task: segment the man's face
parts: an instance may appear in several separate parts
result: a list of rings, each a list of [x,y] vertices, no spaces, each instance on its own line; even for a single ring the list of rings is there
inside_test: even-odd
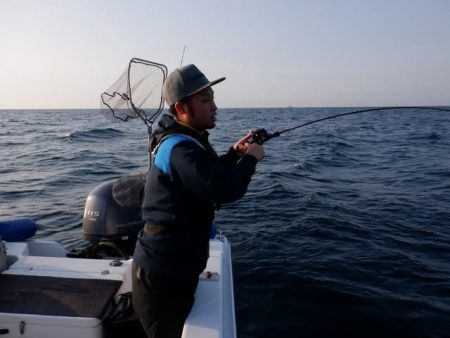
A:
[[[214,100],[214,92],[211,87],[209,87],[193,95],[190,100],[186,104],[188,109],[189,115],[188,119],[188,124],[198,131],[202,131],[206,129],[211,129],[215,127],[216,115],[217,107]]]

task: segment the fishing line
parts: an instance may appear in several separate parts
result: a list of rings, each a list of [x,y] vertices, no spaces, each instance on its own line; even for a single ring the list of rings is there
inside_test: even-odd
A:
[[[402,106],[404,107],[396,106],[391,107],[382,107],[366,109],[343,113],[338,114],[310,121],[290,128],[272,133],[267,132],[265,129],[258,129],[254,131],[250,142],[255,143],[262,144],[275,137],[277,137],[284,133],[310,125],[316,123],[331,119],[349,115],[370,112],[385,110],[415,109],[430,110],[450,112],[449,108],[418,106]]]

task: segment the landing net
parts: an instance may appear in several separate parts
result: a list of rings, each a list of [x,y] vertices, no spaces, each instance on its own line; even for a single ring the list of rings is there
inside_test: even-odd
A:
[[[100,112],[110,119],[126,122],[132,119],[141,118],[149,127],[153,123],[164,108],[164,103],[162,99],[162,87],[167,75],[167,69],[165,65],[136,58],[130,60],[126,69],[114,84],[101,94],[100,105]]]

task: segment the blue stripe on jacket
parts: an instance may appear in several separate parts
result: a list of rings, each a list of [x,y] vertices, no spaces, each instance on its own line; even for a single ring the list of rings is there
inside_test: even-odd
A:
[[[188,141],[196,143],[199,142],[191,137],[182,135],[170,135],[169,137],[162,141],[157,150],[155,158],[154,163],[161,171],[168,175],[171,173],[170,166],[170,159],[171,153],[175,145],[183,141]]]

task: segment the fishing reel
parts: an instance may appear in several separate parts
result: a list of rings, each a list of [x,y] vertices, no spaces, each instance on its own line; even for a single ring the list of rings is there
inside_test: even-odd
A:
[[[253,133],[251,139],[250,137],[249,143],[256,143],[261,145],[263,144],[272,138],[275,137],[279,136],[280,134],[279,132],[271,133],[268,132],[264,129],[256,129]]]

